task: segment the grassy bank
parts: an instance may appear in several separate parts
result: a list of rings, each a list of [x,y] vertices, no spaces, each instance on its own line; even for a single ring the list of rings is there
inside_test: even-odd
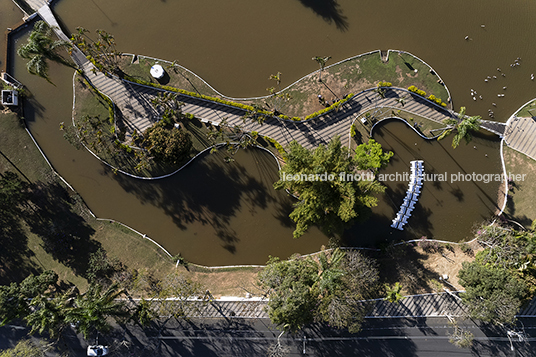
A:
[[[436,74],[431,72],[427,65],[407,53],[391,53],[389,60],[385,63],[381,60],[380,52],[376,52],[348,60],[325,69],[322,73],[322,82],[318,81],[320,73],[314,73],[306,76],[286,90],[281,92],[282,96],[276,95],[269,96],[268,91],[266,98],[255,100],[247,100],[235,101],[240,104],[255,105],[269,111],[276,110],[286,116],[293,118],[302,118],[326,108],[318,101],[318,95],[322,95],[328,101],[343,99],[348,93],[358,93],[366,89],[376,86],[379,81],[387,81],[398,87],[407,88],[412,85],[426,92],[426,96],[433,95],[444,102],[448,101],[448,93]],[[150,75],[150,68],[159,61],[140,57],[134,63],[131,56],[126,56],[121,65],[121,70],[126,74],[136,79],[157,85],[164,85],[181,89],[204,95],[222,99],[218,94],[200,79],[182,68],[165,61],[159,63],[167,70],[164,78],[157,80]],[[274,81],[273,85],[278,92],[278,85]]]
[[[85,264],[78,265],[75,261],[86,262],[90,253],[99,248],[104,249],[110,257],[116,257],[130,269],[150,269],[156,276],[163,276],[170,269],[175,267],[172,261],[155,245],[119,225],[95,220],[90,215],[78,195],[61,184],[41,155],[15,113],[3,112],[0,115],[0,130],[3,134],[0,143],[0,173],[11,171],[16,173],[24,180],[37,187],[33,191],[40,193],[40,201],[48,212],[40,212],[39,223],[45,225],[50,224],[60,226],[66,221],[72,224],[64,230],[82,231],[90,233],[86,235],[72,235],[73,240],[61,244],[71,244],[69,251],[76,255],[70,262],[61,262],[62,258],[47,250],[42,230],[35,226],[29,217],[20,217],[19,222],[12,222],[13,226],[20,227],[20,246],[8,257],[3,257],[0,266],[0,283],[6,283],[16,280],[20,280],[30,273],[48,269],[55,270],[63,280],[74,283],[83,290],[88,285],[79,268]],[[49,197],[43,193],[50,186],[60,186],[53,192],[60,192],[63,197]],[[42,207],[36,206],[28,212],[37,211]],[[0,237],[4,240],[9,237]],[[82,249],[88,247],[92,250]]]
[[[533,221],[536,220],[536,203],[533,201],[536,196],[536,182],[532,179],[536,168],[536,161],[525,155],[517,151],[510,148],[504,145],[504,157],[507,173],[526,175],[524,181],[519,181],[509,182],[509,196],[505,212],[509,216],[526,227],[530,227]]]
[[[536,116],[536,100],[533,100],[516,112],[515,115],[519,117],[531,117]]]
[[[355,134],[351,143],[352,148],[360,144],[368,141],[371,129],[373,124],[381,120],[388,118],[399,118],[406,121],[411,126],[418,130],[423,135],[428,138],[432,138],[440,134],[442,131],[437,129],[445,128],[445,125],[421,116],[413,114],[402,109],[379,108],[374,110],[370,110],[361,114],[354,122],[353,126]],[[365,125],[361,121],[363,117],[367,121]]]
[[[149,166],[137,170],[136,167],[139,161],[135,154],[138,149],[122,145],[120,150],[115,142],[120,135],[116,136],[114,120],[117,120],[117,127],[121,129],[121,113],[110,111],[110,105],[107,100],[79,76],[75,80],[75,89],[76,97],[74,115],[75,121],[78,125],[82,124],[88,127],[83,118],[89,117],[94,118],[93,123],[98,117],[100,122],[99,127],[100,131],[90,130],[86,144],[90,149],[102,159],[114,167],[126,172],[136,175],[150,177],[163,175],[176,171],[197,154],[211,146],[212,142],[207,137],[210,126],[194,118],[190,119],[186,118],[180,119],[183,129],[189,133],[192,143],[192,149],[188,156],[177,165],[173,165],[152,161]],[[115,118],[110,119],[110,113],[114,113]],[[95,137],[98,133],[99,138]]]
[[[63,281],[75,284],[82,292],[89,286],[83,271],[87,266],[90,253],[94,252],[98,249],[104,250],[109,258],[119,260],[128,274],[135,270],[149,274],[156,280],[162,279],[175,269],[175,262],[153,243],[119,224],[95,219],[89,213],[79,196],[65,187],[53,173],[25,130],[24,126],[15,113],[5,111],[0,113],[0,130],[3,134],[0,144],[0,175],[9,170],[15,172],[31,184],[46,188],[52,185],[59,185],[58,195],[52,195],[43,202],[47,212],[40,216],[40,223],[62,226],[64,221],[71,223],[62,229],[71,233],[72,239],[60,243],[72,255],[72,259],[68,260],[48,249],[44,232],[36,227],[28,217],[19,217],[18,222],[10,222],[14,226],[20,226],[19,245],[11,250],[9,255],[2,254],[0,265],[0,285],[24,279],[28,274],[50,269],[56,272]],[[214,296],[231,295],[244,296],[248,282],[253,281],[258,268],[250,268],[211,270],[193,267],[189,270],[179,267],[182,273],[193,280],[199,282],[209,289]],[[6,236],[0,235],[1,244],[6,244]],[[88,234],[74,234],[82,230]],[[202,141],[205,136],[201,135],[199,140]],[[192,121],[191,125],[195,126],[196,121]]]

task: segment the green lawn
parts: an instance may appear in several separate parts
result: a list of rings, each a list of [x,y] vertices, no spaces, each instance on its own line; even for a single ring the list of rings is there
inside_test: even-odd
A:
[[[322,74],[323,83],[318,83],[318,73],[307,75],[282,93],[285,97],[272,96],[256,100],[245,100],[236,102],[249,105],[255,104],[268,110],[276,110],[289,117],[299,117],[303,118],[324,108],[317,100],[319,94],[328,100],[335,99],[341,99],[349,93],[358,93],[364,90],[375,86],[380,81],[387,81],[398,87],[406,88],[413,85],[426,92],[427,96],[433,94],[444,102],[448,101],[448,93],[443,85],[438,82],[439,78],[421,61],[405,53],[391,53],[389,60],[385,64],[381,59],[379,52],[375,52],[348,60],[325,69]],[[155,84],[164,85],[214,97],[221,98],[218,94],[200,79],[191,73],[179,67],[169,67],[169,62],[159,61],[166,70],[166,76],[161,80],[154,79],[150,74],[150,69],[157,61],[151,59],[140,57],[132,64],[132,56],[127,56],[122,61],[121,68],[124,73],[136,79]],[[272,85],[278,90],[275,80]]]
[[[533,100],[522,108],[517,112],[515,114],[516,116],[521,117],[531,117],[536,116],[536,100]]]
[[[64,264],[59,261],[62,257],[47,252],[39,224],[49,224],[60,227],[68,222],[76,222],[71,226],[64,227],[66,231],[82,229],[90,235],[80,235],[82,242],[78,242],[78,247],[103,248],[110,257],[117,257],[129,269],[150,270],[155,277],[163,277],[174,265],[167,255],[152,243],[118,224],[94,220],[77,194],[64,186],[53,173],[30,138],[16,114],[9,112],[0,112],[0,129],[2,136],[0,143],[0,174],[11,170],[35,186],[47,188],[51,185],[58,185],[60,191],[65,193],[64,197],[43,202],[48,205],[27,207],[28,216],[41,209],[46,212],[40,215],[40,220],[33,222],[27,217],[20,217],[19,221],[11,223],[19,234],[17,247],[10,247],[12,255],[2,257],[0,264],[0,283],[5,284],[15,280],[20,281],[29,274],[49,269],[55,270],[63,281],[75,283],[82,291],[87,287],[87,281],[80,272],[73,268],[77,266],[76,261],[86,261],[90,252],[83,249],[76,250],[77,245],[73,243],[72,249],[76,254],[72,264]],[[11,238],[0,234],[3,246]],[[67,246],[72,242],[66,241]]]
[[[532,221],[536,220],[536,204],[534,200],[536,196],[536,183],[533,179],[536,168],[536,161],[529,157],[504,145],[504,156],[507,173],[526,175],[524,181],[509,182],[509,197],[506,208],[505,213],[526,227],[530,227]]]
[[[415,115],[402,109],[380,108],[374,110],[370,110],[361,114],[354,122],[354,126],[357,134],[350,143],[352,148],[360,144],[368,141],[371,129],[373,124],[383,119],[395,117],[405,120],[409,125],[414,127],[427,138],[432,138],[442,133],[442,130],[435,130],[445,128],[445,125],[421,116]],[[365,124],[361,123],[361,118],[367,118],[367,123]]]

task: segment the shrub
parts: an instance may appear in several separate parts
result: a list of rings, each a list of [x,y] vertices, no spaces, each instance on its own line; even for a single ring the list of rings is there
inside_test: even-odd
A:
[[[270,137],[266,136],[264,136],[264,139],[269,142],[273,144],[274,146],[283,157],[287,156],[286,155],[286,152],[282,145],[280,144],[274,139]]]
[[[468,243],[464,242],[460,244],[460,248],[464,254],[471,256],[473,255],[473,251],[471,247],[470,247]]]
[[[385,81],[381,81],[376,85],[379,87],[391,87],[393,83]]]
[[[426,97],[426,92],[422,90],[419,90],[416,86],[412,85],[413,86],[408,87],[408,91],[409,91],[418,95],[423,96],[421,97]]]
[[[343,104],[353,97],[353,93],[351,93],[341,100],[336,102],[330,106],[325,108],[321,110],[306,116],[303,120],[308,120],[316,117],[326,113],[334,109],[336,109]]]
[[[351,137],[355,137],[356,134],[356,130],[355,123],[354,123],[351,125],[350,132]]]

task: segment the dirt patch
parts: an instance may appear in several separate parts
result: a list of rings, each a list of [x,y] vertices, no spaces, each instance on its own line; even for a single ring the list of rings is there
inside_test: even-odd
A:
[[[396,282],[400,282],[403,288],[403,294],[408,295],[437,292],[441,292],[445,288],[452,290],[463,290],[463,286],[459,285],[457,275],[462,266],[463,262],[474,260],[474,255],[480,249],[477,244],[471,244],[472,248],[470,254],[464,253],[458,244],[439,244],[428,241],[426,245],[422,244],[418,245],[408,244],[390,248],[383,256],[378,258],[381,269],[381,275],[385,283],[392,285]],[[443,275],[448,276],[447,283],[443,282]]]
[[[477,251],[481,249],[476,243],[472,243],[470,254],[464,253],[458,244],[436,244],[431,243],[427,245],[416,245],[410,244],[393,247],[382,253],[365,253],[378,260],[382,282],[392,285],[396,282],[401,282],[403,289],[403,294],[408,295],[437,292],[442,292],[444,288],[451,290],[463,290],[463,286],[459,285],[457,275],[462,266],[463,262],[472,261]],[[214,297],[229,296],[245,297],[247,292],[256,295],[262,293],[256,286],[257,275],[261,268],[244,268],[236,270],[215,271],[198,271],[194,268],[188,271],[184,268],[180,267],[187,277],[200,283],[211,292]],[[444,275],[449,276],[446,283],[441,280]]]
[[[247,292],[254,294],[259,294],[260,290],[256,286],[256,277],[261,268],[246,268],[238,270],[223,271],[215,270],[212,272],[208,271],[198,272],[191,268],[189,272],[182,268],[178,268],[185,273],[187,277],[201,284],[210,291],[212,295],[216,298],[223,296],[230,296],[245,297]]]

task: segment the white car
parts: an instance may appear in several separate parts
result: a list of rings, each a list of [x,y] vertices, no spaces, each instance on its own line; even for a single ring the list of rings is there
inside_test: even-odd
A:
[[[88,346],[87,351],[87,356],[103,356],[108,355],[109,351],[107,346],[97,345],[91,345],[93,346]]]

